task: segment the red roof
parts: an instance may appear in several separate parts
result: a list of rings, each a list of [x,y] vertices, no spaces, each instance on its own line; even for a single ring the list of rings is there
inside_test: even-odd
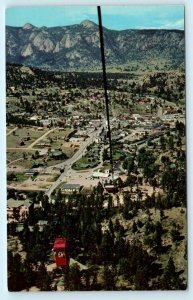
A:
[[[61,249],[62,249],[66,248],[67,244],[67,239],[65,238],[56,238],[54,244],[54,250]]]

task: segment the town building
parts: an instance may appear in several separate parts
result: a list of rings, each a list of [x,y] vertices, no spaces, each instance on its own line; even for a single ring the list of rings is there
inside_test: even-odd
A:
[[[64,184],[61,189],[61,192],[64,193],[80,192],[80,191],[82,188],[83,187],[79,184]]]

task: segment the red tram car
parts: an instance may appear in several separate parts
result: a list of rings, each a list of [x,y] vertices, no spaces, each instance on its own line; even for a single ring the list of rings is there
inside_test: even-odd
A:
[[[65,238],[56,238],[54,242],[54,245],[53,250],[55,253],[55,262],[58,268],[59,267],[68,267],[69,265],[69,258],[68,254],[67,239]]]

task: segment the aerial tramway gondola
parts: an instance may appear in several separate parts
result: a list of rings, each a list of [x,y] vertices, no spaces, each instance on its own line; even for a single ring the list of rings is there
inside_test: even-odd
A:
[[[55,262],[58,268],[59,267],[68,267],[69,265],[69,261],[68,248],[67,239],[65,238],[56,238],[54,242],[54,245],[53,250],[55,254]]]

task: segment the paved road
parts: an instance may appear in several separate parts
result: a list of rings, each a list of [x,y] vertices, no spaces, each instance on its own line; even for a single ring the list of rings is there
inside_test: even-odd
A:
[[[62,163],[55,165],[54,167],[63,168],[65,168],[64,171],[59,177],[48,190],[46,194],[50,197],[52,193],[63,180],[64,179],[66,178],[68,174],[71,169],[72,165],[83,156],[86,152],[86,148],[91,144],[92,144],[94,139],[99,136],[102,130],[103,126],[103,124],[98,130],[93,132],[90,137],[91,138],[88,138],[86,142],[84,142],[76,153],[69,159]],[[47,168],[46,171],[47,172],[51,171],[53,169],[53,166]]]

